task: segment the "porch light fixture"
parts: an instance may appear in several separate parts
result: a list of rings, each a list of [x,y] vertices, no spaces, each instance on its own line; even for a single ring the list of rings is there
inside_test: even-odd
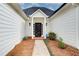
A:
[[[46,25],[47,27],[47,22]]]
[[[31,23],[29,23],[29,26],[31,26]]]

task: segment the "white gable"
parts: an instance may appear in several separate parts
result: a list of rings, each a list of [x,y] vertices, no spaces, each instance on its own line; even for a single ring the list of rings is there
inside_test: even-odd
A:
[[[31,15],[29,16],[32,17],[48,17],[46,14],[39,9],[36,11]]]

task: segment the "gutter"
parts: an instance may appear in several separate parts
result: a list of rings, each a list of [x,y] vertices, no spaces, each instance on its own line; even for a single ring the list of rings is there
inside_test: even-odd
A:
[[[65,6],[67,3],[65,3],[59,7],[55,12],[54,10],[54,13],[50,16],[48,18],[52,17],[52,16]]]
[[[29,18],[24,12],[19,5],[20,4],[14,3],[6,3],[13,8],[24,20],[27,20]]]

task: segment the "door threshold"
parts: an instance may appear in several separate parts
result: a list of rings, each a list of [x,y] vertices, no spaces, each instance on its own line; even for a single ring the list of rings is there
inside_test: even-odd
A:
[[[44,40],[46,38],[42,37],[33,37],[33,39],[38,40]]]

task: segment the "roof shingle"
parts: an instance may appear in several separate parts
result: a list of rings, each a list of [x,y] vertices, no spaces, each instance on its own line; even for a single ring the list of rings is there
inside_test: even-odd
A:
[[[44,12],[47,16],[51,16],[52,15],[54,11],[44,7],[32,7],[22,10],[24,11],[27,16],[28,14],[28,16],[33,14],[35,11],[39,9]]]

